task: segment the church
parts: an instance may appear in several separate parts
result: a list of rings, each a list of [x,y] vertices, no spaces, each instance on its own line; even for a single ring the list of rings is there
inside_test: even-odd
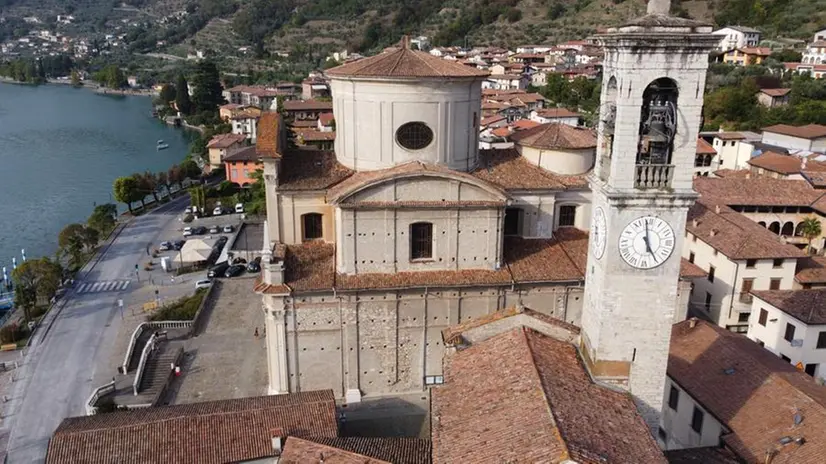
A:
[[[330,389],[347,403],[366,397],[418,392],[446,382],[443,361],[468,340],[448,336],[454,328],[529,310],[575,329],[568,338],[592,379],[611,388],[630,391],[641,415],[655,429],[662,403],[671,327],[679,313],[681,257],[687,211],[696,198],[692,178],[709,51],[716,45],[708,25],[668,16],[668,1],[651,1],[648,15],[594,38],[605,50],[599,125],[596,131],[551,122],[516,134],[512,150],[479,150],[478,143],[482,82],[488,73],[411,49],[406,40],[380,54],[328,69],[337,133],[334,151],[290,150],[280,137],[264,159],[267,205],[263,270],[254,290],[263,296],[270,394]]]

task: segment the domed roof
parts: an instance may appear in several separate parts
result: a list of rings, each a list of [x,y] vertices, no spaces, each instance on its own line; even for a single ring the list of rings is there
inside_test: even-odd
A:
[[[403,39],[402,43],[397,47],[391,48],[375,56],[364,58],[332,68],[326,71],[327,75],[333,77],[396,78],[468,78],[489,76],[488,72],[430,55],[431,54],[410,49],[407,41]]]
[[[582,149],[595,148],[597,144],[596,136],[593,130],[580,127],[574,127],[567,124],[557,123],[547,123],[529,129],[518,131],[511,136],[511,140],[517,144],[530,147],[544,149]]]

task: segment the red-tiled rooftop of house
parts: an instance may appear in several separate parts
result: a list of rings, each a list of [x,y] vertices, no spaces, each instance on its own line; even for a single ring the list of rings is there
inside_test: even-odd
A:
[[[727,205],[756,206],[812,206],[822,197],[824,192],[816,190],[805,180],[776,179],[763,177],[753,177],[749,178],[732,176],[724,178],[698,177],[694,179],[693,184],[694,188],[701,196],[709,201]]]
[[[285,111],[332,111],[332,102],[328,101],[306,100],[288,100],[283,102],[283,107]]]
[[[744,47],[737,50],[747,54],[763,56],[767,56],[771,55],[771,49],[767,47]]]
[[[509,137],[511,134],[511,128],[509,127],[498,127],[500,128],[496,128],[491,131],[492,135],[499,137]]]
[[[761,93],[765,94],[772,97],[781,97],[786,95],[790,93],[791,89],[789,88],[775,88],[771,89],[761,89]]]
[[[319,115],[319,122],[324,126],[329,126],[333,123],[334,119],[334,115],[331,111],[327,113],[323,113]]]
[[[264,112],[258,122],[257,131],[256,150],[260,156],[270,158],[279,157],[282,149],[279,142],[282,121],[279,113],[275,112]]]
[[[689,279],[703,277],[707,276],[707,272],[695,264],[690,262],[686,258],[681,258],[680,273],[680,278],[685,279]]]
[[[215,136],[211,139],[207,145],[207,148],[212,148],[221,149],[228,148],[235,144],[242,143],[247,137],[243,134],[234,134],[229,133],[225,134],[220,134]]]
[[[547,123],[515,133],[511,138],[515,142],[521,145],[526,146],[545,149],[587,149],[596,147],[596,137],[592,129],[575,127],[566,124],[558,123]]]
[[[714,137],[723,140],[742,140],[746,138],[744,135],[738,132],[718,132],[714,134]]]
[[[705,321],[689,320],[673,325],[667,372],[670,377],[706,410],[732,432],[722,437],[724,443],[745,462],[764,462],[767,450],[776,450],[771,464],[821,464],[826,451],[826,388],[815,383],[813,379],[741,334],[736,334]],[[794,442],[784,445],[779,440],[784,436],[805,437],[805,446]],[[795,413],[800,414],[801,422],[795,426]]]
[[[709,154],[714,155],[717,153],[713,146],[701,138],[698,138],[696,150],[696,154],[705,155]]]
[[[537,122],[529,119],[519,119],[521,120],[514,121],[511,126],[516,131],[522,131],[534,128],[541,124]]]
[[[742,461],[737,458],[730,450],[716,446],[711,447],[690,448],[666,451],[665,454],[669,464],[742,464]]]
[[[327,151],[311,150],[291,150],[282,155],[280,180],[277,189],[282,190],[324,190],[334,185],[352,175],[353,171],[338,163],[335,153]]]
[[[487,76],[488,72],[440,58],[421,51],[413,50],[403,44],[398,47],[389,49],[377,55],[364,58],[332,68],[326,71],[327,75],[333,77],[379,78],[475,78]]]
[[[430,440],[404,437],[302,437],[290,437],[286,441],[279,463],[284,464],[352,464],[431,464],[431,449]]]
[[[769,132],[801,138],[812,139],[826,137],[826,125],[815,124],[811,124],[799,126],[795,126],[784,124],[779,124],[763,128],[763,132]]]
[[[536,110],[537,115],[547,118],[567,118],[580,117],[582,116],[578,113],[571,111],[566,108],[545,108]]]
[[[790,174],[799,173],[801,169],[801,159],[791,155],[785,155],[769,151],[766,151],[755,157],[748,160],[747,163],[752,166],[783,174]]]
[[[801,175],[814,187],[819,189],[826,188],[826,171],[812,171],[808,169],[801,171]]]
[[[750,169],[741,169],[737,170],[733,169],[720,169],[713,172],[713,175],[720,178],[747,178],[751,176],[751,172]]]
[[[826,284],[826,257],[820,256],[810,256],[798,261],[797,270],[795,276],[795,280],[802,284]]]
[[[588,188],[587,175],[565,175],[557,174],[539,167],[529,162],[514,149],[479,150],[479,167],[470,173],[476,177],[491,183],[507,191],[518,190],[541,189],[555,190],[576,189]]]
[[[497,122],[504,121],[508,118],[502,115],[493,115],[488,117],[481,119],[480,124],[480,126],[484,127]]]
[[[594,384],[584,369],[574,346],[522,326],[479,342],[448,357],[445,362],[445,384],[432,391],[432,414],[433,462],[437,464],[461,462],[486,463],[518,462],[563,462],[568,459],[584,462],[637,463],[666,463],[665,459],[628,395]],[[583,455],[594,459],[583,460]]]
[[[778,290],[752,291],[752,294],[782,311],[806,324],[826,324],[826,288],[818,289]]]
[[[65,419],[55,432],[49,444],[46,460],[48,464],[93,464],[109,463],[116,464],[174,462],[178,463],[219,464],[265,458],[274,456],[271,440],[271,429],[280,428],[287,434],[296,436],[311,435],[336,437],[338,432],[334,397],[331,390],[216,401],[183,405],[157,407]]]
[[[232,163],[233,162],[247,162],[251,161],[255,162],[260,161],[261,157],[258,153],[256,147],[245,147],[225,157],[224,158],[224,162]]]
[[[336,136],[336,132],[332,131],[328,132],[321,131],[314,129],[293,129],[293,133],[294,132],[299,142],[331,141],[335,140]]]
[[[783,243],[780,237],[723,204],[716,204],[702,197],[689,210],[687,217],[686,230],[713,248],[719,251],[729,258],[738,260],[751,259],[797,258],[804,257],[805,253],[792,245]]]

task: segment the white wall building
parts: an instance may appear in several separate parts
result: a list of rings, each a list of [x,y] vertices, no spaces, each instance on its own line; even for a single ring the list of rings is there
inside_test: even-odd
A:
[[[826,64],[826,39],[821,39],[807,45],[806,50],[802,56],[801,62],[805,64]]]
[[[817,124],[811,124],[800,126],[794,126],[783,124],[779,124],[763,128],[763,133],[762,142],[769,145],[773,145],[785,148],[791,150],[805,150],[815,152],[826,152],[826,126]]]
[[[718,156],[718,162],[717,169],[724,169],[737,170],[749,168],[748,161],[750,160],[755,149],[751,139],[746,134],[738,132],[720,132],[713,137],[712,146],[716,151]],[[759,137],[756,141],[760,141]]]
[[[740,26],[729,26],[720,29],[713,32],[713,34],[719,36],[720,40],[717,46],[717,50],[724,51],[748,47],[755,47],[759,44],[761,36],[761,32],[752,28]]]
[[[545,108],[531,111],[530,115],[530,119],[541,124],[552,123],[560,123],[575,127],[579,126],[582,116],[578,113],[573,112],[565,108]]]

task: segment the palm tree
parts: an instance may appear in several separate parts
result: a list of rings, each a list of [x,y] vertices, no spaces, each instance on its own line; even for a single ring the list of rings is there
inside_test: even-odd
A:
[[[811,245],[813,240],[821,235],[822,231],[821,223],[817,218],[813,217],[808,218],[804,219],[801,225],[801,231],[803,236],[807,239],[808,243],[807,251],[812,254],[812,249]]]

